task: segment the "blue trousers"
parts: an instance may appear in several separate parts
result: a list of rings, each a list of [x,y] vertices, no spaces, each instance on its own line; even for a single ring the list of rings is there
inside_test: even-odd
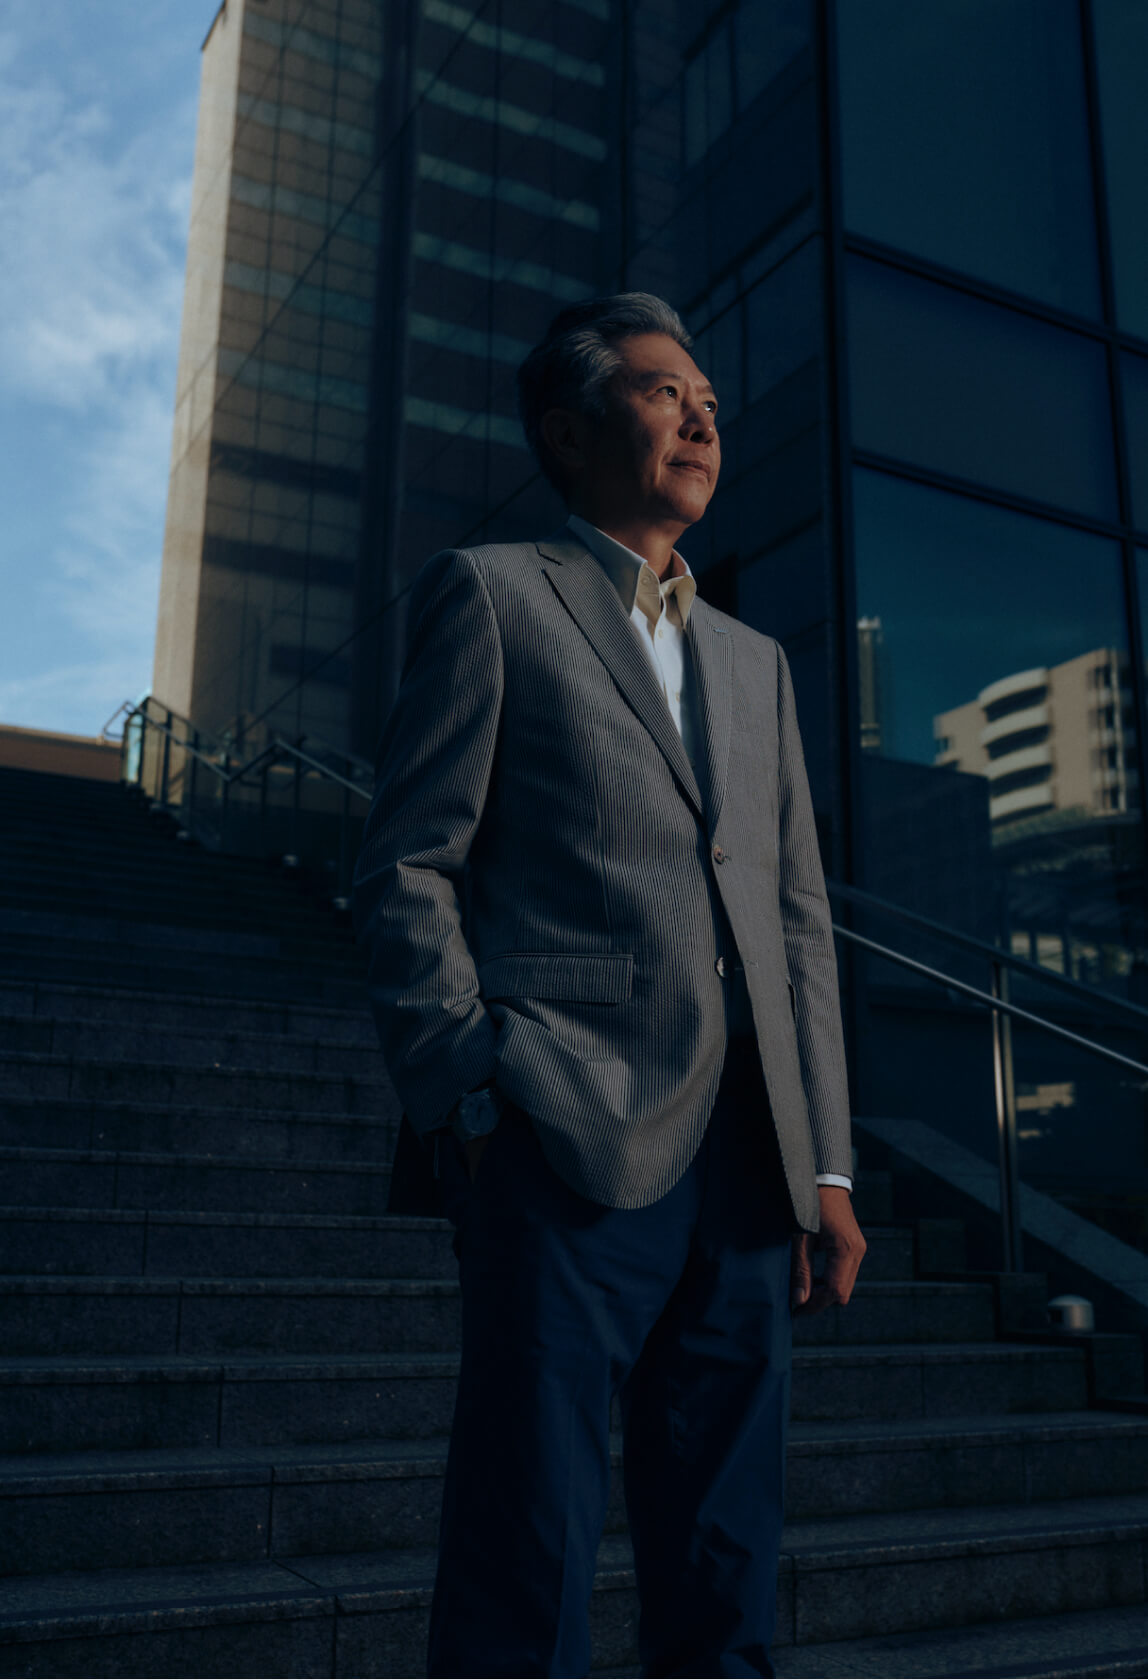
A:
[[[447,1202],[453,1193],[463,1306],[461,1374],[448,1458],[428,1660],[430,1676],[583,1676],[590,1666],[589,1605],[609,1489],[611,1396],[620,1396],[625,1489],[640,1606],[639,1649],[645,1675],[770,1675],[789,1401],[791,1332],[788,1293],[793,1225],[755,1046],[732,1039],[712,1117],[692,1165],[665,1197],[642,1209],[611,1209],[577,1195],[548,1167],[528,1116],[510,1108],[489,1140],[472,1186],[459,1148],[444,1149]]]

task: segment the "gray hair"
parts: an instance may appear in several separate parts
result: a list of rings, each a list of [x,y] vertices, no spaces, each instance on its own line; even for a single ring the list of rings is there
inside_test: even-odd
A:
[[[589,299],[566,308],[553,318],[543,340],[530,352],[517,371],[519,413],[528,444],[546,478],[563,495],[566,487],[562,474],[542,436],[541,423],[546,412],[562,407],[601,420],[606,414],[606,387],[623,363],[616,345],[625,338],[647,333],[664,334],[688,351],[693,341],[678,313],[665,301],[650,293],[632,292]]]

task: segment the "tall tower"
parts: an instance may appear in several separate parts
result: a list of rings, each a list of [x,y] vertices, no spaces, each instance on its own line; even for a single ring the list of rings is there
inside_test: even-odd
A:
[[[353,630],[380,224],[376,131],[382,61],[382,0],[225,0],[204,44],[198,133],[153,687],[157,697],[202,728],[240,733],[265,720],[288,732],[343,740],[348,730],[349,662],[336,651]]]

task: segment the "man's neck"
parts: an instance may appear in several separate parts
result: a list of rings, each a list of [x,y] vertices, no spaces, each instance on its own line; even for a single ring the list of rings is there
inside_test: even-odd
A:
[[[570,511],[644,559],[661,581],[671,575],[675,544],[687,526],[681,525],[666,526],[638,518],[631,520],[612,514],[607,511],[571,504]]]

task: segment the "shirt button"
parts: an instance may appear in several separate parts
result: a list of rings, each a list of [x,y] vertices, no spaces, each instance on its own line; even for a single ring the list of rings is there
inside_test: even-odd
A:
[[[720,978],[724,979],[726,974],[726,970],[724,961],[724,957],[719,955],[715,963],[715,971]]]
[[[725,853],[723,847],[719,844],[715,844],[712,849],[712,856],[715,862],[719,864],[725,861]]]

